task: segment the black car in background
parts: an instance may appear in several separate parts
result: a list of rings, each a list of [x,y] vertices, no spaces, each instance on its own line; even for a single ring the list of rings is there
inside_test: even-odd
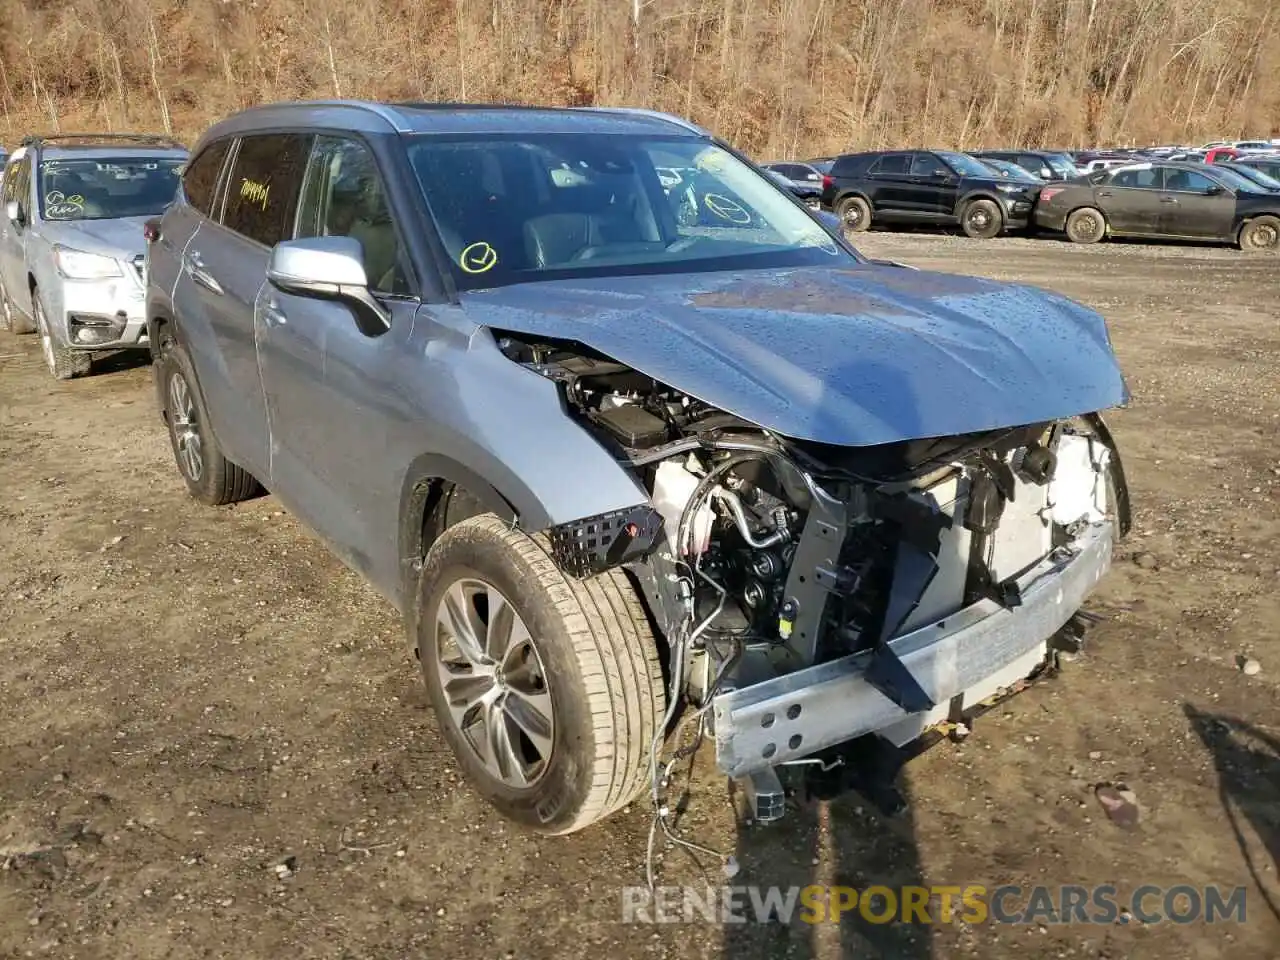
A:
[[[992,238],[1006,230],[1026,227],[1042,184],[1035,182],[1017,182],[1005,179],[977,159],[958,152],[915,150],[909,151],[878,151],[843,155],[836,160],[825,182],[821,205],[837,214],[847,231],[865,231],[873,222],[910,223],[944,226],[959,225],[968,237]]]
[[[1252,181],[1267,191],[1274,193],[1280,192],[1280,181],[1259,168],[1237,161],[1224,161],[1220,165],[1226,169],[1231,170]]]
[[[1046,186],[1041,192],[1034,218],[1038,228],[1063,232],[1075,243],[1094,243],[1108,236],[1123,236],[1231,242],[1246,250],[1273,250],[1280,247],[1280,195],[1221,165],[1174,162],[1132,164],[1099,171],[1073,182]]]
[[[1254,155],[1245,153],[1232,161],[1232,165],[1246,166],[1259,171],[1275,179],[1280,180],[1280,154],[1262,154]]]
[[[767,174],[776,180],[778,184],[786,189],[812,209],[820,209],[821,186],[822,182],[820,176],[817,183],[808,183],[802,180],[793,180],[776,168],[779,165],[765,164],[763,168]]]
[[[989,149],[969,152],[980,159],[992,158],[1016,164],[1045,181],[1058,181],[1071,179],[1078,175],[1077,168],[1071,157],[1063,153],[1049,151]]]

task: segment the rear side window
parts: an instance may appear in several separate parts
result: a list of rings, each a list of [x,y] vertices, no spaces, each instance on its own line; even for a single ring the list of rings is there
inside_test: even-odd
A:
[[[852,154],[839,157],[833,163],[830,171],[832,176],[848,178],[864,175],[877,159],[874,155],[870,156],[863,154]]]
[[[1150,189],[1163,189],[1163,181],[1162,170],[1155,168],[1139,169],[1121,170],[1114,175],[1111,181],[1112,185],[1119,187]]]
[[[243,137],[227,183],[224,222],[227,227],[248,238],[269,247],[292,236],[294,217],[312,138],[301,134],[270,134]]]
[[[881,175],[907,174],[911,156],[907,154],[888,154],[881,157],[877,163],[873,166],[870,172]]]
[[[209,145],[203,150],[189,163],[182,177],[183,191],[188,202],[203,214],[210,216],[218,181],[230,144],[230,140],[221,140]]]

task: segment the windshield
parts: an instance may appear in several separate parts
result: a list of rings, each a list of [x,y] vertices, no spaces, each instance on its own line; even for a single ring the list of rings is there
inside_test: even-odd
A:
[[[149,216],[160,213],[175,195],[179,171],[183,161],[179,159],[131,156],[122,158],[70,159],[45,160],[40,165],[39,193],[42,219],[52,221],[72,221]]]
[[[1233,170],[1220,165],[1210,165],[1214,175],[1231,189],[1241,192],[1256,193],[1268,193],[1267,189],[1254,181]]]
[[[981,162],[992,169],[996,174],[1005,179],[1013,179],[1026,182],[1039,182],[1039,178],[1026,169],[1011,162],[993,158],[983,158]]]
[[[1232,166],[1230,170],[1243,176],[1270,190],[1280,190],[1280,181],[1261,170],[1250,166]]]
[[[940,151],[935,154],[943,159],[954,171],[962,176],[988,178],[992,176],[991,170],[981,161],[968,155],[954,152]]]
[[[438,227],[460,289],[472,289],[533,280],[567,277],[838,264],[853,260],[829,232],[773,179],[705,140],[614,135],[548,134],[446,138],[426,136],[409,139],[408,155]]]
[[[1044,155],[1050,169],[1066,177],[1074,177],[1077,173],[1077,169],[1071,158],[1064,154],[1049,153]]]

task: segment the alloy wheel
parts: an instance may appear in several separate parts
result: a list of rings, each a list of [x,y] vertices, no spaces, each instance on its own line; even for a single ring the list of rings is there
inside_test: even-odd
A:
[[[203,454],[198,419],[192,395],[185,378],[179,373],[174,373],[169,380],[169,418],[178,458],[183,470],[191,481],[198,483],[203,475]]]
[[[472,754],[492,777],[509,787],[524,788],[533,785],[547,769],[552,753],[555,733],[553,704],[541,657],[529,629],[506,597],[495,586],[477,578],[455,580],[445,593],[436,612],[436,633],[434,648],[439,677],[452,720]]]

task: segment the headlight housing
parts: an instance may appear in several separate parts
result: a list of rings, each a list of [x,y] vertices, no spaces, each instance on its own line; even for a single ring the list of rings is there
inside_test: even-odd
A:
[[[84,280],[100,279],[123,276],[119,263],[113,258],[81,251],[55,244],[53,248],[54,263],[58,271],[65,279]]]

